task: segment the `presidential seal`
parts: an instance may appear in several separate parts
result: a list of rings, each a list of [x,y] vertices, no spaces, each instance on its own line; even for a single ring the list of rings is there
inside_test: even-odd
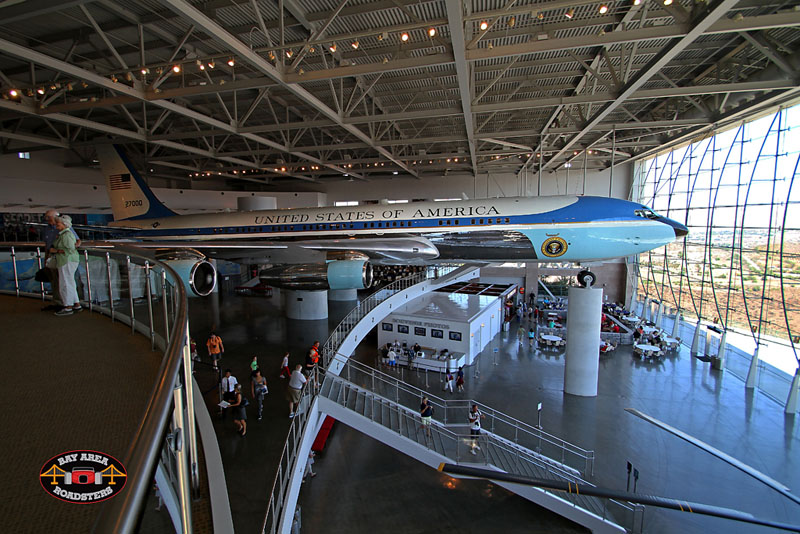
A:
[[[542,245],[541,250],[544,255],[552,258],[562,256],[567,251],[568,245],[564,239],[560,237],[548,237]]]

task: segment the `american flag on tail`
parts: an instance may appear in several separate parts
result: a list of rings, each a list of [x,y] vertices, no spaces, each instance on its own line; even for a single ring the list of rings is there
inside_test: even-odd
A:
[[[115,175],[109,175],[109,186],[111,190],[120,190],[131,189],[131,174],[117,174]]]

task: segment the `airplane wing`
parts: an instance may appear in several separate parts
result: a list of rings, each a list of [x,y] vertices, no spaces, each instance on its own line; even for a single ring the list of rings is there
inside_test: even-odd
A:
[[[402,235],[372,238],[314,239],[287,241],[249,240],[170,241],[172,240],[152,241],[115,240],[111,241],[87,241],[82,244],[87,247],[112,248],[116,246],[142,248],[167,252],[171,250],[190,250],[197,251],[211,258],[238,261],[281,263],[301,263],[307,261],[319,261],[320,257],[324,260],[328,252],[344,253],[348,252],[365,256],[375,263],[420,263],[438,258],[439,251],[429,240],[423,237]]]

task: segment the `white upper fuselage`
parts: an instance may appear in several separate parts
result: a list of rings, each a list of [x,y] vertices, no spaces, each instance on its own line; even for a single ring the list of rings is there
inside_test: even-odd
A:
[[[153,219],[128,219],[111,224],[140,230],[134,235],[143,240],[172,241],[269,240],[347,239],[383,236],[387,241],[398,234],[426,238],[438,248],[441,259],[505,259],[586,261],[634,255],[674,241],[677,236],[672,225],[642,214],[648,209],[640,204],[622,200],[599,197],[556,196],[529,198],[503,198],[457,201],[292,209],[176,216]]]

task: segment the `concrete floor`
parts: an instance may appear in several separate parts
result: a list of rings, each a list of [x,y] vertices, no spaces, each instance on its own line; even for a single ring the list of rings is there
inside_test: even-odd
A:
[[[498,335],[469,370],[464,398],[473,398],[525,421],[536,423],[536,403],[543,402],[543,428],[596,453],[594,484],[623,491],[626,485],[626,461],[640,472],[636,492],[671,497],[736,509],[773,520],[800,523],[800,506],[711,455],[624,411],[634,407],[722,450],[792,488],[800,487],[800,470],[793,452],[800,444],[796,418],[784,415],[781,407],[763,395],[746,391],[742,382],[728,373],[715,371],[683,351],[658,364],[640,362],[624,347],[601,359],[598,397],[579,398],[562,393],[564,357],[562,353],[545,353],[516,344],[514,323],[510,331]],[[320,475],[305,484],[300,499],[304,532],[370,532],[379,531],[434,532],[454,528],[467,531],[574,532],[580,528],[488,483],[457,481],[452,489],[447,478],[340,424],[314,467]],[[259,532],[265,503],[288,425],[283,381],[275,376],[284,346],[292,352],[291,364],[301,362],[305,349],[316,339],[323,340],[353,304],[332,302],[328,321],[288,321],[282,316],[279,298],[225,296],[217,307],[193,300],[191,307],[191,331],[201,347],[211,327],[225,340],[226,356],[222,367],[229,366],[240,379],[248,377],[250,357],[257,354],[271,386],[262,423],[255,421],[253,405],[249,409],[249,435],[238,437],[230,420],[216,422],[226,470],[237,532]],[[648,508],[643,519],[645,533],[695,532],[769,532],[774,530],[715,518]],[[376,336],[371,335],[358,348],[356,358],[373,364]],[[210,388],[210,372],[198,371],[202,389]],[[428,383],[431,393],[442,396],[440,384],[431,376]],[[409,380],[424,388],[424,378],[412,375]],[[209,406],[216,403],[214,394],[208,394]]]

